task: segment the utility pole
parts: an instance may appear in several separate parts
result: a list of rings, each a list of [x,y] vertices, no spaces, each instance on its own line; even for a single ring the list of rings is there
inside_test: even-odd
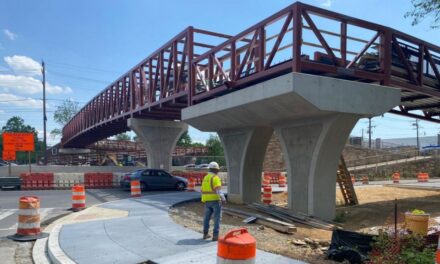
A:
[[[372,126],[371,118],[369,118],[369,123],[367,132],[369,135],[369,139],[368,144],[370,150],[371,148],[371,142],[372,128],[376,127],[374,126]]]
[[[44,164],[45,165],[47,165],[47,155],[46,151],[47,147],[46,132],[46,124],[47,120],[46,113],[46,89],[45,70],[45,64],[43,60],[42,62],[42,74],[43,80],[42,78],[43,92],[43,125],[44,129],[43,130],[44,135],[43,140],[44,144],[43,148]]]
[[[364,143],[363,145],[364,133],[364,129],[362,129],[361,140],[361,147],[363,147]]]
[[[415,126],[417,138],[417,151],[419,154],[420,150],[419,134],[419,127],[420,129],[419,120],[417,119],[414,121],[416,122],[411,125]]]

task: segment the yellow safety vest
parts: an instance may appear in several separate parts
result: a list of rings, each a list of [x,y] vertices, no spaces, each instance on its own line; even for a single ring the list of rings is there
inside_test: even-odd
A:
[[[218,186],[222,187],[221,186],[221,182],[220,178],[216,175],[212,173],[208,173],[203,179],[202,184],[202,190],[201,188],[202,194],[202,202],[214,201],[218,201],[220,200],[220,196],[215,192],[214,188]]]

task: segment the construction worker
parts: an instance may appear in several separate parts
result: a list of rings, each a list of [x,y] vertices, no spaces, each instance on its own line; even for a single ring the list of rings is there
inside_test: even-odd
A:
[[[203,225],[203,239],[207,239],[211,236],[208,235],[209,231],[209,223],[212,215],[214,215],[214,224],[212,241],[217,241],[218,239],[220,222],[221,220],[221,203],[226,201],[225,197],[221,190],[221,179],[217,174],[220,170],[219,166],[217,162],[210,162],[208,166],[208,174],[203,178],[202,185],[202,201],[205,205],[205,211]]]

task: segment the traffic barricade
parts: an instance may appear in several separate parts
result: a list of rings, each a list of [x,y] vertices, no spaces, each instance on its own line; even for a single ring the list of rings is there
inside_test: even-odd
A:
[[[272,202],[272,187],[270,186],[267,186],[263,187],[263,203],[266,204],[271,204]]]
[[[188,180],[188,184],[187,189],[188,192],[194,192],[195,190],[195,179],[192,177],[191,176]]]
[[[362,184],[369,184],[369,180],[368,176],[362,176]]]
[[[131,181],[131,197],[140,197],[141,195],[141,191],[140,182],[138,181]]]
[[[392,174],[392,179],[394,184],[396,184],[400,183],[400,173],[398,172],[396,172]]]
[[[285,187],[286,185],[286,176],[282,175],[279,176],[279,182],[278,180],[279,187]]]
[[[418,173],[417,176],[417,181],[420,182],[428,182],[429,180],[429,174],[427,173]]]

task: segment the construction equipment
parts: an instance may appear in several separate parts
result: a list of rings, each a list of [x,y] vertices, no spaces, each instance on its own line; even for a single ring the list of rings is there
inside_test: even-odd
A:
[[[339,166],[337,172],[337,183],[338,183],[344,199],[345,205],[357,205],[358,201],[350,174],[348,170],[344,159],[342,155],[341,156]]]

